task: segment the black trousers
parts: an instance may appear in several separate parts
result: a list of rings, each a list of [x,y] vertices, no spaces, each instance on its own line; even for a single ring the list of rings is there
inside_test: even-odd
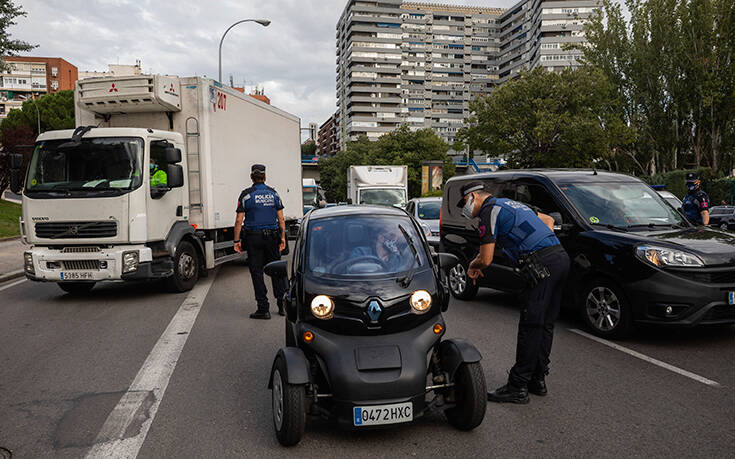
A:
[[[535,288],[524,291],[521,295],[521,316],[519,321],[515,364],[510,371],[509,378],[509,383],[517,387],[526,387],[531,378],[540,378],[548,373],[555,321],[559,314],[563,290],[567,279],[570,263],[568,255],[563,250],[543,257],[540,261],[550,270],[550,277],[541,281]]]
[[[257,303],[257,310],[263,312],[269,312],[269,304],[267,296],[268,291],[265,285],[263,267],[272,261],[280,260],[281,256],[279,251],[280,237],[276,236],[268,236],[262,232],[256,231],[246,233],[246,244],[248,255],[248,264]],[[280,304],[283,299],[285,294],[287,281],[286,278],[271,278],[274,295]]]

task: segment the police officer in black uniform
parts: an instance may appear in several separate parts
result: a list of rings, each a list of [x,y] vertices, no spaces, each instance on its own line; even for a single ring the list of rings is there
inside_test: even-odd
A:
[[[468,275],[474,282],[492,262],[496,244],[514,262],[526,285],[521,295],[521,316],[519,321],[515,364],[510,371],[507,384],[488,394],[488,401],[525,404],[529,402],[528,392],[544,397],[547,393],[545,377],[548,373],[549,358],[552,346],[554,323],[559,313],[562,292],[569,270],[569,258],[553,231],[554,218],[533,210],[521,203],[508,199],[494,197],[485,191],[482,182],[473,181],[466,184],[461,188],[462,197],[456,205],[462,209],[462,215],[469,219],[479,216],[480,248],[478,255],[469,264]]]
[[[270,319],[269,305],[263,273],[263,266],[268,263],[280,259],[282,250],[286,247],[285,228],[285,221],[283,215],[283,205],[277,192],[265,184],[265,166],[261,164],[254,164],[251,169],[251,177],[253,186],[243,191],[238,199],[236,223],[234,229],[234,248],[238,253],[242,252],[241,229],[244,221],[245,232],[244,236],[246,249],[248,253],[248,262],[257,304],[257,311],[251,314],[249,318],[258,319]],[[283,278],[272,277],[272,283],[273,291],[277,301],[279,315],[284,315],[283,304],[287,280]]]
[[[689,222],[695,225],[709,225],[709,220],[710,200],[708,194],[701,189],[701,182],[697,173],[687,173],[685,177],[686,180],[687,194],[683,199],[682,208]]]

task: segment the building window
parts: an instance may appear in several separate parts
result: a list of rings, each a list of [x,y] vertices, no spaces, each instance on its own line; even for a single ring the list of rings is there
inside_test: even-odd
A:
[[[54,77],[58,76],[58,68],[56,67],[52,67],[51,71],[51,75]]]

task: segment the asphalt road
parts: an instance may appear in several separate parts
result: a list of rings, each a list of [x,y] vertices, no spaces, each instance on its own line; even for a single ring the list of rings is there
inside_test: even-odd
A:
[[[100,285],[83,299],[70,298],[54,285],[15,281],[0,286],[0,446],[12,451],[14,458],[84,457],[108,438],[111,422],[132,393],[140,403],[129,415],[122,431],[122,451],[143,458],[182,457],[445,457],[632,457],[732,457],[735,430],[735,327],[675,330],[646,329],[616,348],[571,331],[581,326],[570,313],[562,317],[557,326],[548,398],[533,397],[528,406],[490,404],[483,424],[471,433],[458,432],[446,424],[441,414],[432,414],[411,425],[370,432],[345,432],[324,421],[310,421],[301,444],[289,450],[278,446],[273,430],[267,380],[273,356],[283,342],[283,320],[253,321],[246,317],[255,308],[246,266],[234,264],[223,267],[204,281],[201,306],[187,294],[167,294],[155,283]],[[513,360],[517,311],[512,297],[483,288],[474,302],[453,301],[446,315],[449,336],[467,337],[481,350],[488,387],[502,385]],[[165,380],[164,391],[130,390],[144,385],[150,377]],[[195,319],[189,331],[181,316]]]

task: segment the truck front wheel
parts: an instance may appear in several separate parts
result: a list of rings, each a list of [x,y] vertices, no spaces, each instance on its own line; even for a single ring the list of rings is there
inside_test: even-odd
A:
[[[71,295],[80,295],[85,294],[91,291],[95,284],[95,282],[58,282],[57,284],[63,291],[68,293]]]
[[[171,289],[176,292],[183,292],[191,290],[198,280],[200,273],[200,265],[197,251],[189,241],[181,241],[177,246],[173,261],[174,267],[174,272],[172,276],[168,278],[168,282]]]

